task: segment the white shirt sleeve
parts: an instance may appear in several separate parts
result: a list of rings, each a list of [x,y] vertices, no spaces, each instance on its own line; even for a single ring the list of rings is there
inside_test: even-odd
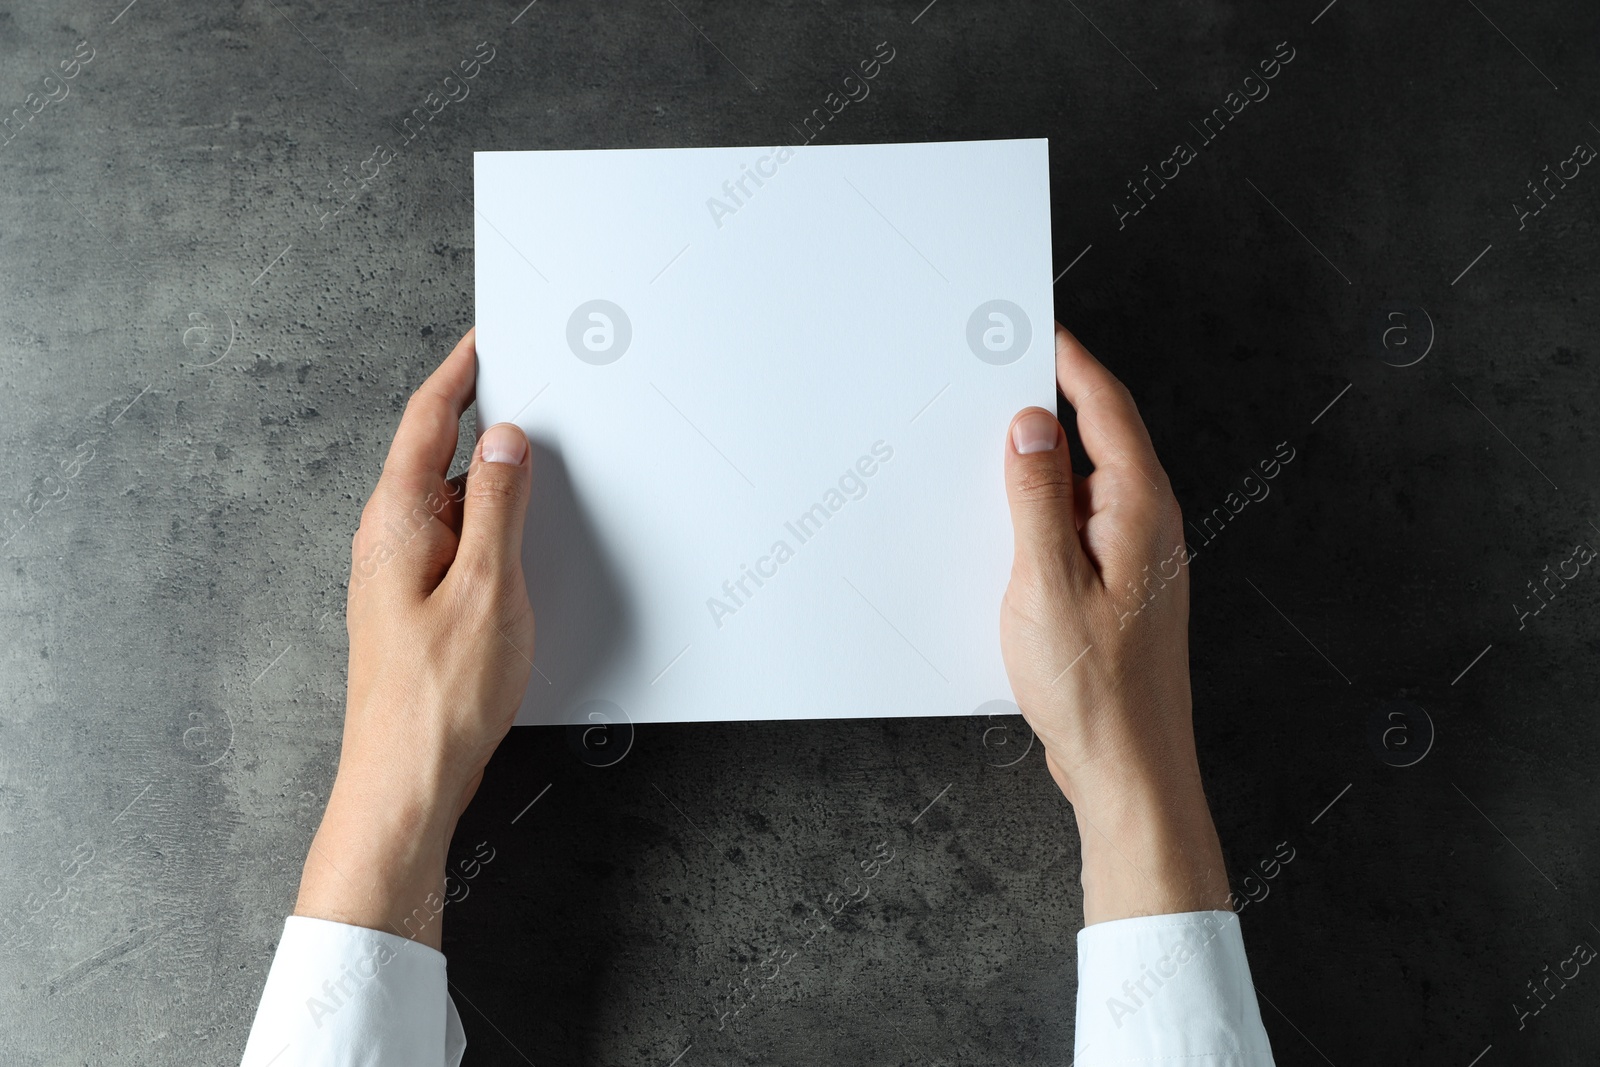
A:
[[[1205,911],[1114,920],[1089,926],[1078,933],[1079,983],[1076,1014],[1075,1067],[1113,1067],[1181,1064],[1185,1067],[1272,1067],[1273,1059],[1249,971],[1237,915],[1224,911]]]
[[[310,917],[292,916],[286,920],[243,1057],[244,1067],[459,1067],[466,1041],[460,1019],[448,992],[445,956],[435,949],[389,933]]]

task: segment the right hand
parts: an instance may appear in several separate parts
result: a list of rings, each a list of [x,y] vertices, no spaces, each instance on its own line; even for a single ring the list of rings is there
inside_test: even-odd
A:
[[[1053,412],[1031,407],[1017,414],[1007,435],[1005,471],[1015,537],[1013,569],[1001,612],[1001,641],[1007,672],[1019,707],[1044,746],[1047,768],[1075,810],[1083,840],[1086,921],[1227,907],[1226,876],[1200,779],[1192,726],[1187,641],[1188,565],[1181,514],[1131,395],[1067,330],[1056,325],[1056,359],[1059,387],[1077,414],[1078,430],[1095,471],[1079,482],[1073,475],[1067,439]]]

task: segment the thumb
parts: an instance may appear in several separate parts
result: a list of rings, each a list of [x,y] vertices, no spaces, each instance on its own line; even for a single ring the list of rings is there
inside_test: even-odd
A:
[[[466,479],[457,562],[465,564],[469,572],[493,575],[510,574],[520,563],[521,540],[531,481],[530,447],[523,431],[513,423],[499,423],[487,429],[480,437]]]
[[[1074,478],[1066,435],[1055,415],[1043,408],[1026,408],[1015,417],[1008,432],[1005,465],[1005,477],[1015,539],[1015,562],[1045,575],[1059,574],[1080,578],[1088,564],[1079,539],[1075,518]]]

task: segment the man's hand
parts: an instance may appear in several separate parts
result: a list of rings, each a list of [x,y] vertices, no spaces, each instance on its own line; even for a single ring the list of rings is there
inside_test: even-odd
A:
[[[1056,328],[1057,378],[1063,393],[1076,412],[1078,431],[1095,471],[1080,481],[1073,476],[1066,435],[1052,412],[1030,407],[1013,419],[1006,445],[1006,478],[1015,535],[1014,563],[1001,614],[1001,641],[1009,679],[1020,708],[1044,746],[1048,769],[1076,812],[1082,843],[1086,924],[1129,916],[1228,908],[1226,873],[1200,780],[1193,735],[1187,647],[1188,560],[1180,511],[1130,393],[1059,324]]]
[[[515,424],[498,424],[483,432],[465,477],[445,480],[457,443],[460,416],[474,397],[476,366],[474,335],[471,331],[411,398],[353,541],[347,624],[350,642],[348,696],[340,765],[327,809],[305,865],[295,913],[384,930],[439,948],[447,849],[457,820],[476,790],[486,764],[513,722],[531,671],[535,628],[519,557],[531,472],[528,440]]]

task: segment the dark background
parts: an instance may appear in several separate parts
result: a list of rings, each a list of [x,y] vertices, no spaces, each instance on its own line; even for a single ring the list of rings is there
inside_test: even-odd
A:
[[[1587,967],[1538,1014],[1525,984],[1600,936],[1592,846],[1598,576],[1590,564],[1536,616],[1527,586],[1600,537],[1594,500],[1599,170],[1587,165],[1536,216],[1526,184],[1600,138],[1595,59],[1600,7],[1482,0],[1006,4],[645,2],[214,4],[71,0],[0,8],[0,106],[18,109],[83,39],[94,57],[0,152],[0,334],[4,339],[0,693],[0,1058],[10,1065],[235,1063],[335,767],[342,708],[348,542],[407,395],[472,322],[472,150],[778,144],[883,40],[897,57],[818,139],[829,143],[1048,136],[1059,315],[1134,390],[1190,520],[1216,509],[1284,441],[1296,457],[1193,561],[1193,670],[1201,761],[1236,884],[1265,864],[1241,919],[1278,1063],[1592,1064],[1600,1053],[1600,975]],[[1071,816],[1023,729],[974,718],[641,728],[620,763],[590,766],[558,728],[514,731],[458,835],[459,856],[494,853],[447,915],[446,948],[473,1064],[1069,1064],[1080,896]],[[804,937],[796,929],[882,841],[896,853],[873,887],[719,1032],[719,994]],[[362,161],[484,40],[496,57],[380,178],[325,225]],[[1209,147],[1189,130],[1285,40],[1295,57]],[[1200,156],[1120,229],[1115,204],[1182,139]]]

